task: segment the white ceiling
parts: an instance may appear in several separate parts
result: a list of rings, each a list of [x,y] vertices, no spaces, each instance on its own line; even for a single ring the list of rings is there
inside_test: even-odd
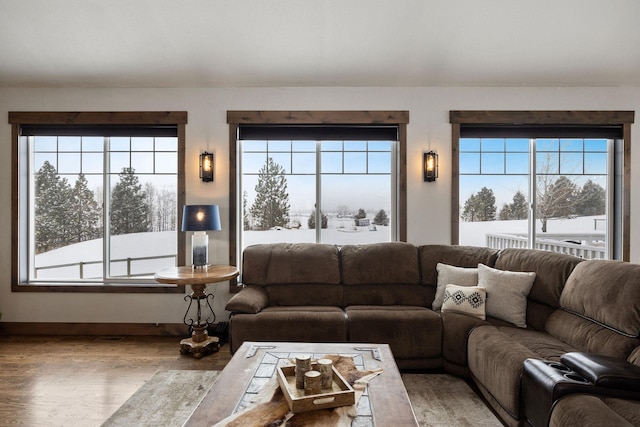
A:
[[[0,87],[186,87],[309,86],[640,86],[640,0],[199,0],[0,0]]]

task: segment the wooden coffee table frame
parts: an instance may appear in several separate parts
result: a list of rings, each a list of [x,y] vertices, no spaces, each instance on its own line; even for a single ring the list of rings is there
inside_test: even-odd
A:
[[[368,391],[374,424],[378,426],[418,426],[413,410],[392,353],[388,345],[384,344],[348,343],[307,343],[273,342],[245,342],[234,355],[184,425],[188,427],[210,426],[224,419],[233,413],[244,396],[266,352],[279,353],[338,354],[362,354],[366,369],[382,368],[384,372],[372,380],[368,386]]]

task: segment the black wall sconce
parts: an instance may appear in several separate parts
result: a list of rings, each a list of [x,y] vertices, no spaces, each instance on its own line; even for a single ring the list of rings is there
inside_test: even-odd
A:
[[[435,181],[438,175],[438,155],[434,151],[430,151],[423,154],[424,182],[431,182]]]
[[[200,177],[203,182],[209,182],[213,181],[214,171],[213,157],[213,153],[209,153],[205,151],[200,156]]]

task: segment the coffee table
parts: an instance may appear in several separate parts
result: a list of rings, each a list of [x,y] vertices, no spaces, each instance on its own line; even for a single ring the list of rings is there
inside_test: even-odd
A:
[[[352,425],[363,426],[418,426],[413,410],[392,353],[388,344],[347,343],[302,343],[280,342],[245,342],[234,355],[184,425],[186,427],[210,426],[247,406],[252,398],[269,379],[274,375],[278,361],[285,358],[294,358],[298,354],[310,354],[316,359],[328,354],[353,355],[356,366],[360,369],[372,369],[381,368],[385,371],[370,381],[367,390],[360,400],[357,410],[358,414]]]

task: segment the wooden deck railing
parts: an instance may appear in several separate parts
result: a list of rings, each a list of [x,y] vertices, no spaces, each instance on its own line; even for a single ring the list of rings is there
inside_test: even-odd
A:
[[[111,260],[112,277],[124,277],[128,278],[137,277],[152,276],[158,269],[175,266],[176,260],[176,254],[171,255],[164,255],[148,257],[141,257],[117,259]],[[43,271],[66,269],[77,270],[78,274],[77,278],[82,279],[98,278],[102,275],[86,277],[86,267],[91,266],[101,266],[103,263],[102,259],[97,261],[82,261],[71,263],[51,265],[39,267],[35,267],[35,279],[38,279],[39,273]],[[152,261],[160,260],[173,259],[172,263],[168,262],[154,263]],[[143,262],[147,262],[148,266],[141,266]],[[100,274],[103,269],[100,267]],[[71,277],[67,275],[64,277]]]
[[[533,247],[536,249],[567,254],[577,256],[586,259],[605,259],[606,254],[604,245],[605,235],[600,233],[568,233],[564,234],[546,234],[542,237],[538,236]],[[517,248],[528,248],[528,242],[526,235],[518,234],[498,234],[492,233],[486,235],[486,246],[494,249]]]

